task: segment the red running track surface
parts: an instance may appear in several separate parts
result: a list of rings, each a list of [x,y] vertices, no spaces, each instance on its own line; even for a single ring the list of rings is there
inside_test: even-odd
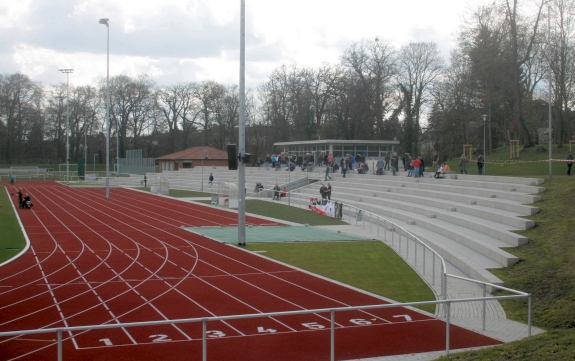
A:
[[[127,189],[112,189],[110,199],[106,201],[104,189],[70,188],[57,184],[27,183],[24,190],[30,193],[35,206],[31,210],[17,209],[31,242],[31,247],[24,255],[0,268],[0,331],[76,326],[287,311],[378,304],[386,304],[383,300],[302,272],[233,246],[223,244],[184,230],[182,226],[216,226],[237,225],[237,214],[213,207],[194,204]],[[296,316],[208,322],[208,360],[330,360],[330,314],[309,314]],[[345,360],[388,355],[445,350],[445,323],[409,309],[394,308],[377,310],[338,312],[335,317],[336,360]],[[64,360],[200,360],[202,355],[201,324],[195,323],[65,333],[63,348]],[[0,360],[56,360],[55,333],[0,338]],[[501,342],[452,325],[450,344],[453,349],[498,344]],[[246,223],[254,225],[271,224],[268,220],[246,217]]]

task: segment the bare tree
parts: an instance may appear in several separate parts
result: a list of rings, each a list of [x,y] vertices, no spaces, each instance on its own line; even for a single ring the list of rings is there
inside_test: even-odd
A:
[[[416,154],[418,151],[418,145],[421,126],[420,125],[420,118],[425,105],[430,99],[429,92],[434,83],[440,76],[444,68],[444,61],[440,54],[436,43],[428,42],[421,42],[417,43],[411,43],[401,48],[398,61],[399,67],[398,83],[401,91],[401,99],[405,115],[404,124],[404,142],[406,150]]]

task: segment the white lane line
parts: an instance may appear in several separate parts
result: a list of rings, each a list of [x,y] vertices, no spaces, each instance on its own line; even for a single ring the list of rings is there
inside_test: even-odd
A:
[[[206,247],[184,239],[167,230],[159,229],[164,232],[177,237],[187,242],[191,245],[193,244],[196,246],[217,254],[238,263],[253,269],[261,273],[270,275],[272,277],[281,281],[297,287],[305,291],[310,292],[319,296],[327,299],[334,302],[339,303],[344,306],[352,306],[344,302],[337,300],[329,296],[320,293],[279,277],[278,277],[271,273],[263,271],[251,265],[238,261],[238,260],[210,249]],[[361,311],[371,317],[374,317],[381,320],[391,323],[393,322],[383,318],[379,316],[373,314],[367,311]],[[133,203],[131,203],[131,210],[134,211],[138,207]],[[158,229],[158,228],[150,224],[151,227]],[[135,212],[141,214],[146,216],[146,214]],[[167,222],[163,222],[167,224],[171,224]],[[276,296],[277,297],[281,299],[282,297]],[[203,262],[210,265],[204,261]]]

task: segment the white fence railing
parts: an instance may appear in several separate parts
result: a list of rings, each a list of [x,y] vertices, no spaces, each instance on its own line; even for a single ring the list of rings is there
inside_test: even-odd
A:
[[[496,285],[489,285],[514,293],[514,295],[465,299],[457,299],[417,302],[343,307],[281,312],[208,317],[142,322],[106,324],[42,329],[5,332],[0,332],[0,337],[13,337],[12,340],[24,335],[53,333],[57,334],[57,354],[55,358],[59,361],[63,361],[63,350],[62,345],[63,341],[72,339],[72,332],[103,329],[136,327],[160,325],[170,325],[186,323],[202,323],[202,361],[208,361],[207,328],[207,322],[270,317],[275,317],[308,314],[315,314],[330,313],[330,360],[335,361],[335,312],[381,309],[403,307],[414,307],[426,305],[444,305],[446,310],[445,323],[446,321],[445,336],[446,342],[445,351],[448,356],[450,349],[450,328],[451,324],[450,315],[451,304],[461,302],[468,302],[524,298],[528,299],[528,336],[531,336],[531,295],[526,293],[500,287]],[[322,325],[317,325],[314,331],[320,331],[326,328]],[[63,333],[69,333],[69,337],[63,338]]]

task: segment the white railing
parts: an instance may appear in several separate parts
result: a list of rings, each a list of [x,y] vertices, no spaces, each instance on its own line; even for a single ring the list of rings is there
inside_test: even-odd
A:
[[[380,215],[346,204],[342,202],[341,220],[350,224],[361,225],[363,229],[375,234],[387,244],[415,270],[434,292],[439,299],[447,300],[448,278],[456,279],[480,285],[483,291],[482,314],[482,330],[485,331],[486,315],[486,301],[487,290],[499,289],[512,292],[504,287],[481,281],[449,274],[443,257],[416,236],[400,225]],[[280,197],[280,201],[286,199],[288,205],[308,209],[310,196],[288,192],[286,197]],[[275,191],[266,189],[259,193],[262,198],[272,198]],[[447,310],[445,309],[436,311],[436,315],[445,317]],[[439,277],[441,282],[436,282]]]
[[[450,311],[452,303],[482,301],[524,298],[528,299],[528,336],[531,336],[531,294],[504,288],[500,289],[515,293],[514,295],[465,299],[456,299],[416,302],[344,307],[282,312],[278,312],[224,316],[167,320],[157,321],[94,325],[28,330],[5,332],[0,332],[0,337],[20,336],[34,334],[57,333],[57,361],[63,361],[63,333],[70,333],[78,331],[118,328],[136,327],[160,325],[171,325],[185,323],[202,323],[202,361],[208,361],[207,339],[207,322],[270,317],[289,316],[293,315],[330,313],[330,360],[335,361],[335,313],[339,312],[404,307],[416,307],[426,305],[445,305],[446,313],[446,325],[445,334],[446,344],[445,349],[447,356],[450,351]],[[322,325],[316,324],[311,329],[318,331],[326,328]],[[73,335],[65,339],[71,339]],[[496,285],[491,286],[500,288]]]

